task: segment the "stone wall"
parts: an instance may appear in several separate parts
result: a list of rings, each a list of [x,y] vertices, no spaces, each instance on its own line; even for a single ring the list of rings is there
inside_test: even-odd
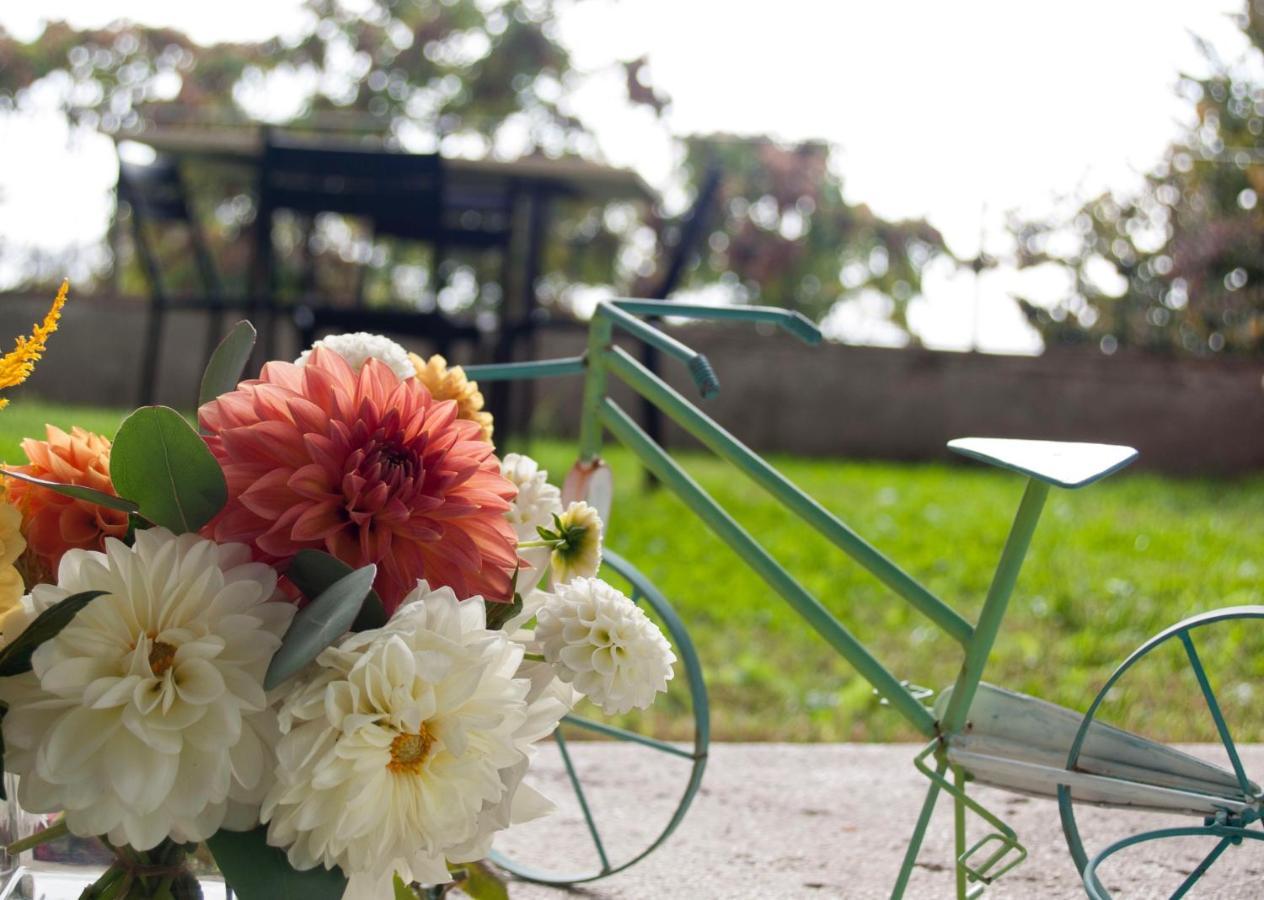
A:
[[[1160,359],[1139,354],[1057,351],[1036,358],[833,345],[805,346],[784,335],[735,326],[681,328],[679,337],[709,356],[723,386],[720,394],[701,406],[754,449],[814,455],[911,460],[941,458],[945,441],[967,434],[1126,443],[1138,447],[1146,467],[1177,473],[1237,473],[1264,469],[1264,361]],[[26,391],[60,401],[125,406],[135,403],[143,315],[140,303],[84,299],[69,304],[63,325]],[[187,407],[195,395],[203,354],[202,321],[194,316],[172,313],[165,345],[159,401]],[[538,386],[535,418],[539,427],[566,436],[575,432],[579,394],[576,378]],[[42,313],[45,301],[5,297],[0,298],[0,337],[18,334]],[[583,331],[571,328],[544,334],[541,354],[560,357],[583,352]],[[695,396],[679,367],[668,363],[669,380],[688,396]],[[669,441],[686,443],[686,437],[669,431]]]
[[[809,347],[781,334],[756,334],[748,327],[729,326],[721,329],[693,327],[677,332],[691,347],[707,354],[723,385],[719,395],[701,404],[711,416],[755,449],[812,455],[911,460],[942,458],[946,441],[961,436],[1016,437],[1129,444],[1141,450],[1140,463],[1151,469],[1183,474],[1225,474],[1264,470],[1264,360],[1171,360],[1141,354],[1058,351],[1035,357],[888,349],[831,344]],[[566,402],[549,405],[552,428],[572,432],[579,393],[572,391]],[[557,356],[581,352],[582,335],[553,335],[546,343],[546,351]],[[697,396],[678,365],[667,363],[668,380],[686,396]],[[690,440],[672,429],[668,442]]]

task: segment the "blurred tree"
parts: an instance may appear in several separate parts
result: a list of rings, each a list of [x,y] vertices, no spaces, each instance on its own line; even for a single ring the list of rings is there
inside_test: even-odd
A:
[[[933,257],[948,254],[941,234],[923,220],[889,221],[877,216],[865,204],[851,205],[845,199],[830,145],[812,141],[787,145],[769,139],[714,135],[686,138],[685,169],[694,185],[708,166],[719,165],[723,176],[710,232],[692,282],[705,285],[718,279],[731,285],[740,300],[789,307],[820,321],[840,301],[873,289],[892,299],[891,321],[907,331],[907,303],[920,293],[922,269]]]
[[[380,0],[305,0],[305,20],[295,34],[255,43],[200,45],[176,30],[121,23],[87,31],[52,22],[38,39],[25,43],[0,31],[0,114],[52,102],[76,125],[113,134],[154,123],[265,120],[318,127],[330,125],[380,133],[414,150],[598,155],[595,137],[570,111],[569,95],[582,79],[555,33],[560,0],[448,0],[438,3]],[[680,196],[688,198],[709,166],[717,163],[725,174],[691,286],[723,282],[734,301],[784,304],[820,320],[841,299],[875,288],[892,299],[892,320],[903,327],[907,302],[919,293],[922,267],[945,250],[941,235],[924,222],[886,222],[863,205],[847,204],[830,146],[813,142],[787,146],[766,138],[709,137],[686,138]],[[574,305],[575,285],[631,290],[653,284],[674,217],[656,209],[646,221],[625,205],[596,210],[562,206],[548,248],[541,298],[563,307]],[[346,230],[330,229],[317,240],[325,279],[351,285],[349,260],[369,259],[386,274],[375,281],[381,296],[427,283],[424,257],[361,245],[348,252]],[[245,267],[230,255],[245,244],[232,238],[251,220],[250,184],[242,174],[207,165],[193,178],[197,195],[218,198],[213,223],[235,271]],[[448,283],[464,287],[463,310],[495,307],[495,259],[469,259]],[[649,83],[644,58],[622,64],[628,99],[661,119],[671,100]],[[138,286],[133,273],[123,286]]]
[[[555,0],[507,0],[494,4],[468,0],[433,3],[326,0],[306,0],[306,25],[296,36],[254,43],[199,45],[176,30],[121,23],[102,29],[78,30],[63,22],[50,23],[39,38],[25,44],[0,30],[0,109],[16,109],[34,82],[45,80],[56,90],[57,102],[72,121],[112,133],[191,111],[203,122],[213,112],[230,119],[256,115],[311,123],[330,111],[363,128],[433,139],[437,135],[464,135],[489,142],[509,130],[525,151],[590,152],[594,144],[582,124],[561,110],[571,66],[569,56],[554,36]],[[278,92],[293,109],[268,108]]]
[[[1022,267],[1054,263],[1072,274],[1069,294],[1050,308],[1019,298],[1023,311],[1049,344],[1092,343],[1109,353],[1124,346],[1184,354],[1264,353],[1264,149],[1264,83],[1260,79],[1259,55],[1264,46],[1264,2],[1252,0],[1237,21],[1250,42],[1252,53],[1239,62],[1225,62],[1207,42],[1196,39],[1211,73],[1204,78],[1182,75],[1177,90],[1194,106],[1195,118],[1137,190],[1108,192],[1084,202],[1068,216],[1045,221],[1011,220]]]

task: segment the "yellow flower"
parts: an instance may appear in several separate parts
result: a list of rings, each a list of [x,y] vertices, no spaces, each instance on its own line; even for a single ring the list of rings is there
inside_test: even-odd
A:
[[[20,511],[14,506],[4,500],[2,491],[0,494],[0,566],[11,566],[26,548],[26,541],[20,530],[22,519]]]
[[[44,351],[48,336],[57,330],[61,312],[67,298],[69,287],[68,281],[63,281],[50,309],[42,323],[34,326],[30,337],[18,336],[14,349],[0,358],[0,390],[10,388],[21,384],[29,377]],[[9,404],[8,398],[0,398],[0,410]]]
[[[559,516],[554,516],[555,533],[561,541],[553,550],[551,556],[551,568],[554,584],[565,584],[578,577],[594,577],[600,568],[602,555],[603,522],[595,509],[584,501],[570,502],[565,511]]]
[[[21,599],[25,591],[23,579],[14,563],[26,548],[26,542],[20,530],[22,518],[16,507],[0,499],[0,646],[6,644],[26,626],[28,617],[23,610]]]
[[[468,379],[460,366],[449,367],[443,355],[435,354],[425,361],[416,354],[410,353],[410,358],[416,371],[417,377],[436,400],[455,400],[458,405],[458,418],[473,421],[481,427],[483,440],[491,441],[493,432],[493,416],[484,410],[484,400],[477,383]]]

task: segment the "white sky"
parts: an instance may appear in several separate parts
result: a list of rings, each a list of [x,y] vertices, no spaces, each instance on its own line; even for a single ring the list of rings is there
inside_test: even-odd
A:
[[[654,83],[673,98],[667,125],[677,134],[700,132],[770,133],[786,139],[822,138],[841,145],[846,195],[888,217],[924,216],[943,232],[954,252],[967,257],[977,250],[981,228],[992,253],[1006,250],[1002,222],[1005,210],[1047,211],[1059,197],[1130,183],[1157,158],[1190,111],[1172,91],[1179,71],[1202,71],[1190,32],[1205,36],[1230,58],[1246,47],[1225,14],[1241,9],[1241,0],[1064,0],[1052,5],[997,0],[850,2],[827,0],[585,0],[564,12],[560,33],[580,68],[597,74],[576,100],[576,111],[594,127],[611,162],[638,167],[655,185],[667,186],[674,165],[662,133],[645,115],[618,102],[622,83],[609,64],[648,53]],[[51,121],[0,124],[0,236],[38,246],[89,243],[104,231],[105,193],[115,177],[109,142],[90,140],[69,148],[66,133]],[[213,4],[142,0],[47,0],[0,8],[0,25],[25,37],[37,33],[41,19],[64,18],[83,26],[121,17],[182,28],[201,41],[254,39],[296,29],[300,0],[220,0]],[[1002,267],[976,286],[970,273],[930,272],[913,322],[929,345],[961,348],[976,343],[985,350],[1032,352],[1039,344],[1006,294],[1025,278]],[[844,315],[851,335],[884,340],[860,309]],[[1026,277],[1026,288],[1056,296],[1059,281]]]

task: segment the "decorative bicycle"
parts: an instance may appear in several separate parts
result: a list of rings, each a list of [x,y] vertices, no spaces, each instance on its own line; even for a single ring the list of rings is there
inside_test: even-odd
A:
[[[592,318],[587,352],[581,357],[468,368],[479,381],[582,376],[584,381],[579,460],[567,481],[570,490],[599,505],[609,505],[609,472],[600,456],[606,431],[624,445],[872,685],[888,705],[930,741],[913,762],[930,783],[893,888],[895,899],[904,893],[940,794],[951,797],[954,813],[956,894],[971,898],[1022,861],[1028,853],[1012,829],[968,792],[970,781],[1057,799],[1066,840],[1089,897],[1109,897],[1100,871],[1109,859],[1138,847],[1206,840],[1211,849],[1180,875],[1171,897],[1183,897],[1232,846],[1263,839],[1264,790],[1249,778],[1196,643],[1212,628],[1240,628],[1264,617],[1264,605],[1229,608],[1185,619],[1144,643],[1115,670],[1084,714],[982,682],[982,676],[1050,488],[1082,488],[1128,465],[1138,454],[1131,448],[1111,445],[971,438],[949,442],[954,451],[1027,477],[1026,487],[977,620],[969,622],[801,490],[614,342],[616,332],[644,342],[684,365],[704,398],[718,391],[718,380],[704,357],[640,318],[665,316],[772,323],[810,344],[820,340],[818,329],[802,316],[779,309],[755,307],[729,308],[639,300],[600,302]],[[928,706],[929,692],[899,679],[787,572],[608,395],[612,378],[627,385],[865,568],[960,646],[964,661],[955,682]],[[664,596],[624,559],[609,553],[609,564],[668,630],[683,665],[693,724],[692,742],[669,742],[593,718],[571,717],[557,736],[558,752],[581,813],[574,819],[591,837],[596,857],[587,869],[526,867],[505,854],[495,861],[523,879],[566,886],[606,877],[631,865],[659,846],[679,824],[701,783],[709,739],[707,698],[699,663],[684,626]],[[1103,712],[1137,667],[1176,647],[1182,653],[1228,757],[1228,769],[1101,720]],[[641,817],[596,809],[564,736],[577,730],[627,741],[682,761],[680,794],[663,827],[648,827]],[[1085,804],[1137,811],[1189,815],[1201,823],[1142,830],[1090,850],[1081,835],[1079,812]],[[966,812],[986,822],[988,834],[972,843],[967,839]],[[617,854],[598,824],[616,823],[625,831]]]

